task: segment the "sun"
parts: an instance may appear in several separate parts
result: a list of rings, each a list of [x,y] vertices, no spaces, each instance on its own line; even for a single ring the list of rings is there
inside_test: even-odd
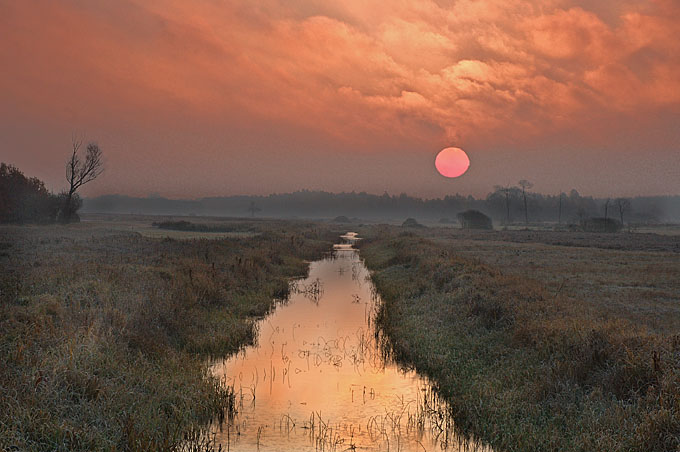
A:
[[[439,152],[435,160],[435,166],[440,174],[448,178],[455,178],[464,174],[468,169],[470,165],[470,161],[466,153],[462,149],[455,147],[448,147]]]

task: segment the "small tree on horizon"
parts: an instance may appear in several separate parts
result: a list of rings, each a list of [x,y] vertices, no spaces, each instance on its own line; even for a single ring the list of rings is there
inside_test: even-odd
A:
[[[626,198],[618,198],[615,200],[615,204],[618,210],[621,224],[624,225],[624,214],[629,211],[631,207],[631,203],[630,199]]]
[[[559,198],[558,217],[558,224],[560,224],[561,226],[562,212],[563,200],[564,192],[561,191],[559,194]]]
[[[604,227],[604,232],[607,232],[607,227],[608,213],[609,205],[611,201],[611,198],[607,198],[605,201],[604,208],[604,223],[603,221]]]
[[[505,224],[506,226],[510,224],[510,200],[512,188],[509,185],[505,186],[497,185],[493,187],[495,192],[503,193],[505,200]]]
[[[251,217],[255,217],[255,213],[259,212],[262,210],[258,207],[257,207],[254,201],[251,201],[249,208],[247,210],[251,213]]]
[[[523,179],[518,182],[518,185],[522,188],[522,192],[524,207],[525,220],[525,224],[528,228],[528,213],[527,198],[526,191],[532,188],[534,184],[527,180]]]
[[[81,159],[79,152],[82,145],[82,140],[72,139],[72,153],[66,165],[66,178],[70,188],[63,194],[64,200],[62,210],[61,221],[65,222],[69,222],[73,220],[75,213],[80,206],[76,199],[77,190],[84,185],[96,179],[104,170],[102,155],[102,151],[96,143],[89,143],[86,148],[85,159]]]

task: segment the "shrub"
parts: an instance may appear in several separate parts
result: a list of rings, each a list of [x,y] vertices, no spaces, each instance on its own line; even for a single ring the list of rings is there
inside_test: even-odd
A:
[[[468,210],[458,214],[458,218],[460,222],[463,229],[484,229],[489,230],[493,229],[492,222],[491,218],[479,211],[475,210]]]
[[[619,221],[612,218],[596,217],[586,220],[583,227],[584,231],[589,232],[607,232],[614,233],[618,232],[622,229],[622,225]]]
[[[408,218],[402,223],[402,227],[415,228],[423,228],[426,227],[419,223],[413,218]]]
[[[56,220],[60,207],[60,198],[48,192],[43,182],[36,178],[28,178],[16,167],[1,162],[0,167],[0,223],[48,223]]]

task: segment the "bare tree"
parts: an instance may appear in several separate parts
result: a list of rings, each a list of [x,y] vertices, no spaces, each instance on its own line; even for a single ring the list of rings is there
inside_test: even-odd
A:
[[[525,220],[525,224],[528,228],[528,213],[527,200],[526,191],[532,188],[534,184],[527,180],[523,179],[518,182],[518,185],[522,188],[522,192],[524,205]]]
[[[630,210],[631,204],[631,203],[630,199],[626,198],[618,198],[615,200],[615,204],[617,208],[619,213],[620,219],[622,226],[624,223],[624,213],[625,213]]]
[[[608,232],[607,231],[608,211],[611,200],[611,198],[607,198],[605,201],[604,208],[604,232]]]
[[[72,145],[72,152],[66,166],[66,179],[69,184],[69,188],[65,195],[65,201],[63,209],[62,220],[66,222],[71,221],[72,217],[75,212],[73,208],[73,199],[80,187],[96,179],[104,171],[102,152],[98,145],[94,143],[89,143],[86,148],[84,160],[81,157],[79,152],[83,141],[73,138]]]
[[[254,201],[251,201],[249,208],[247,210],[251,213],[251,217],[255,217],[255,213],[259,212],[262,210],[258,207],[257,207]]]
[[[577,215],[579,222],[579,224],[583,230],[585,230],[586,224],[587,212],[585,208],[581,205],[577,208]]]
[[[505,198],[505,205],[506,211],[505,226],[509,225],[510,221],[510,200],[511,190],[510,186],[503,186],[497,185],[493,187],[496,192],[503,193]]]
[[[562,211],[563,199],[564,193],[562,192],[560,192],[559,197],[559,207],[558,220],[558,224],[561,225]]]

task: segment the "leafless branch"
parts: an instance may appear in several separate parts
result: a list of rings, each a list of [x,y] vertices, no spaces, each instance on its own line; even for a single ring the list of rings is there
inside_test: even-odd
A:
[[[94,143],[88,144],[86,149],[84,162],[80,157],[79,151],[82,145],[82,141],[74,139],[73,141],[71,157],[67,163],[66,174],[67,181],[69,184],[69,193],[73,194],[83,185],[97,178],[103,171],[103,165],[102,152],[98,145]]]

